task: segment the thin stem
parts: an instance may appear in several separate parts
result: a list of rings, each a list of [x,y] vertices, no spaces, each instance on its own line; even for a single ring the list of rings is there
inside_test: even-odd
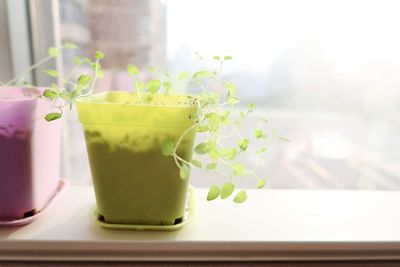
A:
[[[242,136],[237,129],[233,124],[229,122],[229,124],[231,127],[233,131],[239,138],[244,138]]]
[[[138,78],[134,80],[135,87],[138,100],[139,100],[139,103],[141,103],[142,96],[141,93],[141,88],[139,88],[140,86],[140,81]]]
[[[180,145],[180,144],[183,140],[184,137],[192,130],[196,128],[199,124],[199,123],[203,121],[203,120],[199,122],[197,122],[185,130],[179,138],[175,146],[174,150],[174,154],[176,154],[177,150]]]
[[[205,171],[210,172],[216,172],[224,176],[227,176],[227,174],[219,170],[211,170],[204,168],[202,168],[198,167],[190,162],[187,161],[180,157],[181,156],[176,155],[177,159],[183,163],[195,168]]]
[[[62,78],[62,82],[60,87],[62,87],[66,84],[75,85],[69,81],[72,76],[76,70],[78,66],[75,65],[72,69],[65,77],[66,78]]]
[[[24,76],[28,73],[35,69],[41,65],[54,58],[53,56],[47,56],[47,57],[39,61],[21,73],[9,81],[4,84],[4,86],[6,86],[10,85],[14,83]]]

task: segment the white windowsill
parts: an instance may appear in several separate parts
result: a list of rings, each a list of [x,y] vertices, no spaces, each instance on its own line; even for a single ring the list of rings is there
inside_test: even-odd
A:
[[[28,226],[12,228],[0,228],[0,260],[7,260],[179,260],[254,260],[379,259],[400,259],[400,192],[358,191],[252,190],[248,190],[249,199],[245,204],[237,205],[230,201],[220,201],[208,202],[204,201],[207,191],[203,189],[197,189],[196,218],[181,230],[170,232],[143,232],[102,229],[92,222],[89,213],[95,203],[92,187],[70,187],[52,208],[40,218]]]

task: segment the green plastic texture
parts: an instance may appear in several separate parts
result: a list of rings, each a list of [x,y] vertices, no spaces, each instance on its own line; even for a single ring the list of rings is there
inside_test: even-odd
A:
[[[106,223],[121,224],[152,225],[173,225],[183,219],[189,179],[180,179],[179,170],[174,161],[173,157],[161,155],[160,142],[166,138],[170,138],[176,143],[180,136],[189,128],[195,124],[193,117],[197,112],[197,105],[172,105],[186,96],[166,95],[160,95],[158,101],[162,105],[149,105],[137,104],[136,95],[130,92],[118,91],[110,91],[82,99],[77,102],[77,106],[79,119],[83,125],[97,205],[97,211]],[[177,151],[178,155],[187,161],[191,161],[196,129],[192,129],[183,139]]]
[[[172,225],[147,225],[125,224],[117,224],[107,223],[101,220],[97,211],[94,207],[91,212],[91,218],[98,226],[109,229],[122,230],[127,230],[150,231],[173,231],[178,230],[194,219],[195,213],[195,191],[194,187],[190,186],[189,185],[189,189],[186,207],[185,208],[185,213],[184,217],[182,221],[176,224]]]

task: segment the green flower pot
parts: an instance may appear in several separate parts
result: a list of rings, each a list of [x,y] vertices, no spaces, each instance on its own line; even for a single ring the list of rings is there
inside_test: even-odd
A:
[[[97,204],[97,212],[105,223],[159,225],[172,225],[180,222],[184,216],[185,205],[188,188],[188,180],[180,178],[179,169],[175,164],[173,157],[161,155],[160,142],[166,138],[170,138],[176,142],[185,130],[192,126],[196,122],[192,118],[197,111],[197,105],[176,105],[180,98],[186,99],[186,96],[167,95],[159,95],[157,100],[163,105],[149,105],[137,104],[137,95],[130,92],[110,91],[81,99],[77,103],[79,119],[83,125]],[[187,161],[191,159],[195,136],[195,129],[186,135],[176,153]]]

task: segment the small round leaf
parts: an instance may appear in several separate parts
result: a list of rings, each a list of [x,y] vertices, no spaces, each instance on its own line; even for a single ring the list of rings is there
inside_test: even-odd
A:
[[[214,185],[212,186],[211,186],[208,192],[207,199],[209,201],[216,199],[220,194],[220,190],[221,191],[219,187],[215,185]]]
[[[239,163],[235,163],[231,165],[231,168],[234,174],[234,175],[239,176],[244,175],[245,171],[245,168],[243,164]]]
[[[236,203],[242,203],[247,200],[247,196],[246,192],[242,190],[243,191],[238,192],[233,201]]]
[[[46,89],[43,93],[43,95],[44,97],[49,99],[52,100],[56,99],[58,96],[58,94],[52,90],[50,89]]]
[[[202,165],[200,161],[196,160],[191,160],[191,164],[196,167],[198,168],[202,168]]]
[[[190,174],[190,166],[186,165],[188,164],[183,164],[181,168],[180,169],[180,177],[184,180],[188,179]]]
[[[201,143],[197,145],[194,149],[195,152],[199,154],[206,154],[209,150],[209,148],[207,144],[205,143]]]
[[[134,65],[128,65],[127,69],[129,74],[134,75],[140,74],[139,73],[139,69]]]
[[[160,145],[161,151],[161,152],[164,156],[168,156],[173,155],[174,149],[174,144],[172,140],[168,138],[167,138],[163,140]]]
[[[59,53],[59,50],[55,47],[50,47],[49,46],[48,51],[49,56],[53,57],[57,57]]]
[[[215,170],[217,168],[218,164],[215,162],[211,163],[210,163],[206,165],[206,169],[211,170]]]
[[[95,57],[97,58],[95,59],[103,59],[104,57],[104,53],[100,51],[96,51]]]
[[[232,183],[225,183],[222,188],[221,193],[221,199],[225,199],[229,197],[233,192],[235,188],[234,184]]]
[[[62,115],[61,113],[53,112],[54,113],[50,113],[45,116],[45,120],[49,122],[52,121],[59,119],[63,116]]]
[[[54,77],[58,77],[59,73],[58,71],[54,70],[45,70],[45,74],[46,73],[51,76]]]
[[[266,183],[265,179],[259,179],[257,183],[257,187],[258,189],[262,189],[265,185]]]

